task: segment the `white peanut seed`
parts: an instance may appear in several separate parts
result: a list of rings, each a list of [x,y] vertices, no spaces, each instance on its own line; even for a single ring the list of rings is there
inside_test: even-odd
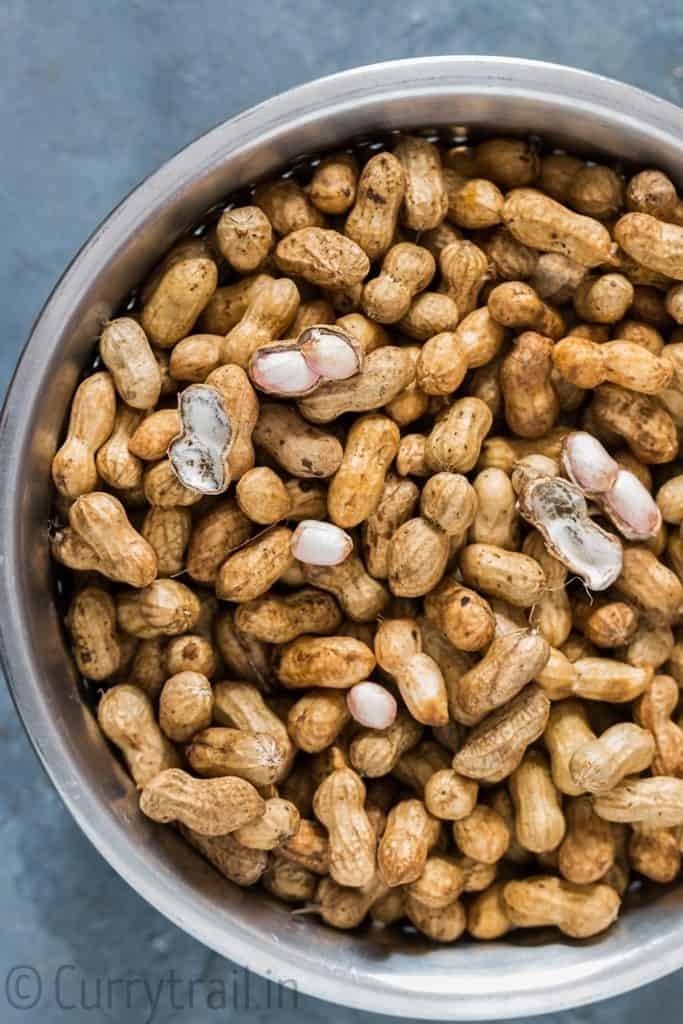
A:
[[[568,435],[563,445],[562,454],[562,465],[570,480],[588,494],[596,494],[608,491],[615,483],[620,466],[609,454],[598,439],[583,431],[577,431]]]
[[[307,394],[320,383],[321,377],[308,364],[302,352],[294,347],[284,347],[280,349],[267,348],[256,352],[250,363],[249,371],[253,383],[261,390],[267,393],[283,396],[301,396]]]
[[[300,349],[310,370],[326,380],[345,380],[357,373],[360,368],[360,357],[350,340],[342,332],[323,327],[314,326],[303,332],[299,339]]]
[[[353,542],[348,534],[339,527],[333,524],[316,520],[303,520],[297,527],[292,537],[291,546],[292,553],[297,560],[309,564],[321,566],[332,566],[341,564],[353,550]]]
[[[621,468],[612,488],[603,495],[599,496],[601,506],[620,532],[629,540],[640,541],[646,540],[656,535],[661,526],[662,518],[660,510],[650,493],[633,473]]]
[[[355,720],[365,727],[379,730],[387,728],[393,724],[397,713],[397,702],[390,692],[378,684],[370,681],[358,683],[347,693],[347,705],[350,713]]]

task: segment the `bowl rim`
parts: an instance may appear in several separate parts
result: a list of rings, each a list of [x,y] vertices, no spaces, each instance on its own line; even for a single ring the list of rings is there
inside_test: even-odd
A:
[[[647,119],[650,132],[668,140],[680,136],[681,111],[674,105],[636,88],[590,72],[545,62],[486,56],[444,56],[391,61],[350,69],[295,87],[216,126],[185,147],[132,190],[93,233],[72,260],[39,313],[10,382],[0,420],[0,599],[4,611],[0,621],[0,659],[14,703],[41,763],[74,819],[108,863],[149,903],[197,939],[260,974],[271,977],[274,966],[294,976],[301,992],[352,1007],[428,1019],[492,1019],[549,1012],[587,1003],[630,990],[665,975],[683,965],[683,922],[656,942],[656,947],[613,959],[588,978],[574,976],[548,990],[541,970],[536,984],[514,993],[483,991],[464,993],[456,1002],[452,992],[398,991],[367,979],[354,978],[352,983],[329,963],[298,962],[274,941],[265,949],[258,936],[241,927],[217,941],[204,918],[188,902],[180,904],[168,878],[154,875],[136,853],[136,848],[75,773],[72,756],[57,723],[36,698],[36,663],[24,642],[22,595],[14,585],[20,574],[17,559],[17,519],[22,486],[21,453],[30,441],[31,403],[25,399],[35,388],[48,353],[57,348],[58,331],[74,298],[70,291],[82,273],[96,275],[98,265],[110,256],[111,246],[123,246],[159,202],[171,202],[183,187],[189,160],[196,173],[207,174],[223,161],[232,141],[275,131],[283,120],[319,117],[334,105],[368,97],[395,96],[397,91],[440,90],[453,95],[472,87],[493,92],[502,87],[546,97],[549,92],[564,96],[596,114],[619,111],[620,118],[635,123]]]

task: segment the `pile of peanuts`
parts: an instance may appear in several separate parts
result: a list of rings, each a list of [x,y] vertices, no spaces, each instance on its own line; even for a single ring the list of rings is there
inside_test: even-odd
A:
[[[683,202],[666,174],[649,168],[627,178],[619,170],[509,137],[452,146],[418,134],[396,134],[385,145],[357,147],[313,162],[307,173],[262,183],[171,250],[124,315],[103,325],[96,368],[76,389],[65,440],[54,457],[55,510],[50,539],[55,560],[71,570],[66,626],[78,670],[100,693],[96,717],[139,789],[141,812],[172,827],[234,884],[254,886],[338,928],[402,923],[437,941],[496,939],[517,928],[554,926],[570,937],[590,937],[611,925],[630,886],[643,878],[668,884],[680,873],[683,838],[683,729],[678,717],[683,671],[683,463],[677,461],[683,420]]]

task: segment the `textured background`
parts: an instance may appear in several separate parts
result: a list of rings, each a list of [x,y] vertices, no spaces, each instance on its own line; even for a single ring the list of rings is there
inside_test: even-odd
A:
[[[340,0],[336,4],[302,0],[193,0],[0,0],[0,168],[0,216],[4,255],[0,263],[0,294],[3,331],[0,349],[0,391],[4,389],[32,321],[71,255],[122,195],[178,149],[217,122],[288,87],[326,73],[378,60],[453,52],[527,57],[572,64],[631,82],[679,104],[683,103],[683,8],[679,0],[601,0],[526,0],[522,3],[450,0]],[[268,1011],[267,990],[254,980],[248,998],[238,970],[189,938],[150,908],[110,870],[68,817],[40,769],[3,687],[0,691],[0,722],[4,767],[0,799],[0,1018],[4,1021],[153,1024],[282,1019],[307,1024],[328,1019],[369,1023],[377,1018],[300,996],[298,1008]],[[661,1024],[680,1021],[683,973],[630,995],[552,1018],[556,1024],[583,1022],[636,1024],[655,1012]],[[106,979],[145,978],[154,991],[172,969],[186,981],[174,989],[165,982],[157,1007],[139,981],[126,993],[121,983],[107,991]],[[229,989],[229,1009],[210,1008],[211,979],[220,979]],[[32,988],[36,979],[7,973],[23,963],[40,969],[43,991]],[[63,971],[59,1007],[53,979],[60,965],[75,965]],[[195,988],[192,1008],[187,981],[206,979]]]

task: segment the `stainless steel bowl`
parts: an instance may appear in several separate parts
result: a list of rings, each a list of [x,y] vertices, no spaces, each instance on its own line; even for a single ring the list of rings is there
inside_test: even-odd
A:
[[[46,541],[50,498],[50,462],[80,370],[91,354],[99,327],[175,238],[232,189],[272,172],[299,156],[329,147],[348,137],[402,127],[455,125],[515,133],[538,133],[558,144],[666,169],[683,186],[683,124],[680,109],[640,91],[589,73],[541,63],[489,57],[446,57],[405,61],[361,68],[308,84],[269,101],[216,128],[181,152],[125,199],[85,245],[53,292],[22,355],[3,413],[0,437],[0,597],[3,662],[17,706],[44,766],[72,814],[103,856],[139,893],[174,922],[223,955],[275,980],[292,979],[301,991],[358,1008],[419,1018],[486,1019],[528,1015],[595,1001],[653,980],[683,965],[683,889],[644,899],[643,905],[627,913],[606,936],[591,942],[569,942],[554,936],[541,949],[529,935],[503,943],[434,948],[416,940],[336,933],[256,894],[231,887],[170,832],[153,826],[138,813],[134,788],[110,752],[80,696],[59,623]]]

